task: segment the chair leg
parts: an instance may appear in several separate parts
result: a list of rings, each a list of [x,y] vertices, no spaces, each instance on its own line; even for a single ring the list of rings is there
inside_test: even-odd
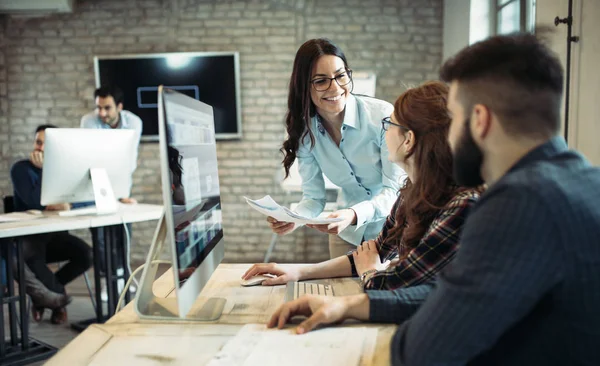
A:
[[[269,246],[264,258],[264,263],[268,263],[269,260],[273,250],[278,238],[278,234],[274,233],[273,232],[272,237]]]
[[[90,298],[91,301],[94,308],[95,310],[96,308],[96,303],[94,298],[94,294],[91,289],[91,285],[89,280],[87,272],[84,272],[84,278],[86,285]]]

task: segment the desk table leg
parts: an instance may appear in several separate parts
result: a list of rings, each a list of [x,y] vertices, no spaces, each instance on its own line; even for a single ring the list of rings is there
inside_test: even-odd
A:
[[[4,273],[8,270],[8,260],[10,257],[6,255],[6,245],[0,245],[0,261],[5,260],[6,266],[4,267],[6,271],[0,271],[0,360],[4,358],[6,354],[5,338],[4,327],[4,295],[7,288],[3,283],[8,281]]]
[[[14,248],[14,243],[11,241],[2,246],[0,253],[6,262],[6,270],[7,290],[6,297],[3,288],[0,294],[0,365],[24,365],[47,359],[56,353],[56,348],[29,337],[29,320],[27,312],[27,296],[25,288],[24,271],[25,264],[23,254],[22,246],[17,244],[16,249],[17,268],[19,281],[19,295],[15,296],[14,278],[13,273],[14,267],[13,258],[15,257]],[[10,342],[6,342],[4,328],[4,304],[8,305],[10,321]],[[20,327],[20,338],[17,329],[17,314],[15,302],[19,301],[20,318],[21,322]],[[5,276],[1,273],[0,278]]]
[[[22,347],[24,351],[28,350],[29,346],[29,335],[28,331],[29,327],[29,317],[27,311],[27,298],[24,279],[25,275],[24,270],[25,263],[23,255],[23,249],[22,245],[17,245],[17,258],[19,277],[19,288],[20,304],[21,325]]]
[[[16,298],[15,296],[14,279],[14,264],[13,259],[15,254],[13,245],[8,245],[6,248],[6,257],[12,260],[7,261],[6,269],[7,283],[7,292],[9,295],[7,303],[8,307],[9,317],[9,322],[10,336],[11,346],[15,347],[19,345],[19,336],[17,332],[17,315],[15,302]],[[20,296],[22,293],[20,289]],[[18,297],[21,298],[27,298],[25,297]]]
[[[103,306],[101,296],[102,291],[101,284],[102,273],[101,270],[101,259],[99,245],[100,245],[96,240],[95,234],[93,237],[93,244],[94,274],[95,291],[96,303],[96,319],[97,323],[103,323],[104,319],[103,312]],[[97,230],[103,230],[101,228]]]
[[[121,253],[120,257],[122,261],[121,265],[124,271],[123,277],[124,285],[130,277],[129,269],[128,260],[129,262],[128,254],[128,250],[127,243],[131,241],[131,234],[126,232],[122,228],[119,232],[119,242],[123,244],[120,249],[121,249]],[[125,304],[129,303],[131,300],[130,290],[129,292],[127,288],[125,295]],[[118,294],[117,301],[118,303],[118,298],[121,294]],[[126,237],[129,235],[129,238]]]
[[[71,325],[74,330],[82,331],[88,326],[93,323],[103,323],[114,314],[119,295],[117,282],[122,276],[116,274],[116,268],[122,263],[125,272],[124,274],[125,280],[129,274],[125,256],[123,256],[123,264],[119,259],[119,254],[122,249],[117,249],[120,244],[125,248],[124,236],[122,225],[106,226],[97,229],[104,231],[104,241],[105,249],[104,258],[101,257],[98,244],[94,237],[94,277],[96,301],[96,318],[82,321]],[[104,315],[103,304],[101,297],[101,278],[105,279],[107,290],[107,313]],[[104,272],[100,271],[102,259],[105,259],[105,268]],[[127,250],[123,248],[124,255]]]
[[[116,284],[114,280],[113,259],[113,251],[114,231],[112,226],[104,228],[105,232],[105,254],[106,274],[107,295],[108,299],[107,304],[108,311],[107,317],[111,317],[115,311],[115,306],[113,302],[114,295]]]

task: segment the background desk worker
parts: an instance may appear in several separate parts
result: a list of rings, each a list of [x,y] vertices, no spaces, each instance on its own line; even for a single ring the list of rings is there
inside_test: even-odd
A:
[[[326,195],[323,173],[335,184],[341,188],[342,201],[347,208],[335,212],[329,217],[341,217],[343,221],[328,225],[310,226],[329,235],[330,258],[335,258],[352,250],[364,240],[374,239],[381,229],[397,197],[401,181],[406,175],[402,169],[388,161],[388,151],[382,130],[381,119],[392,114],[393,106],[389,103],[373,98],[350,94],[353,84],[350,70],[345,56],[341,49],[327,39],[313,39],[304,43],[299,49],[295,57],[288,98],[288,112],[286,116],[286,125],[288,136],[281,149],[284,154],[283,164],[287,175],[294,160],[298,158],[299,170],[302,181],[303,196],[296,210],[298,214],[314,218],[324,210]],[[295,223],[278,222],[270,216],[267,221],[275,233],[286,234],[294,230]]]
[[[79,238],[65,231],[27,236],[22,238],[23,251],[25,260],[30,269],[46,288],[55,293],[66,294],[64,286],[85,272],[92,265],[92,251],[89,245]],[[14,190],[14,207],[16,211],[37,210],[70,210],[69,203],[41,206],[41,181],[44,152],[45,132],[46,128],[56,128],[52,125],[42,125],[37,127],[35,137],[34,147],[29,159],[16,162],[11,169],[11,178]],[[63,306],[52,308],[51,322],[55,324],[61,324],[67,321],[66,300]],[[41,302],[34,302],[32,312],[35,321],[42,321],[45,305]],[[47,263],[54,263],[68,261],[60,270],[54,273],[47,267]]]
[[[82,117],[80,125],[81,128],[96,129],[130,129],[135,130],[137,138],[133,156],[132,175],[137,166],[138,151],[143,127],[142,121],[138,116],[131,112],[123,109],[124,96],[122,91],[117,85],[105,85],[95,90],[94,94],[95,104],[95,111],[87,114]],[[105,246],[104,230],[97,228],[91,228],[92,237],[100,252],[101,258],[104,258]],[[137,201],[130,197],[126,197],[118,199],[123,203],[135,204]],[[131,238],[131,224],[127,224],[129,237]],[[102,293],[102,299],[107,300],[104,287]],[[123,268],[117,268],[116,270],[119,275],[123,273]],[[105,271],[105,264],[103,260],[101,262],[102,266],[101,271]],[[122,252],[118,248],[114,248],[118,254]]]

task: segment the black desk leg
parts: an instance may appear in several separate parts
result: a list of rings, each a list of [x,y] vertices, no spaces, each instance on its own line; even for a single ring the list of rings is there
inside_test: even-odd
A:
[[[14,301],[10,301],[8,305],[9,317],[9,325],[11,336],[11,345],[14,347],[18,345],[19,341],[17,330],[17,319],[16,306]],[[7,283],[8,293],[14,296],[15,292],[14,283],[14,264],[13,259],[15,255],[14,250],[14,245],[8,245],[7,250],[7,257],[11,259],[7,263]],[[19,285],[19,295],[24,294],[24,289],[23,291]],[[17,270],[21,270],[22,266],[18,266]],[[17,251],[20,249],[22,250],[21,246],[18,246]],[[19,284],[24,283],[24,281],[19,281]],[[24,315],[21,309],[21,317]],[[26,296],[22,296],[23,299],[26,299]],[[18,254],[22,255],[22,252],[18,252]],[[18,276],[23,276],[20,272]],[[19,301],[20,304],[23,301]],[[23,330],[21,325],[21,331]],[[23,339],[27,339],[25,336]]]
[[[5,276],[5,272],[0,270],[0,360],[6,356],[5,336],[4,329],[4,298],[5,292],[8,288],[3,284],[5,280],[8,285],[8,281]],[[8,245],[0,245],[0,261],[5,260],[5,268],[8,272],[8,264],[10,257],[6,253]]]
[[[29,318],[27,313],[26,298],[27,300],[26,293],[24,275],[24,268],[25,264],[22,245],[17,245],[17,251],[19,278],[19,282],[20,306],[21,323],[22,347],[24,351],[28,350],[29,346],[29,333],[28,335]]]
[[[103,259],[100,252],[100,243],[98,240],[98,234],[92,231],[93,257],[93,261],[94,285],[95,289],[94,294],[96,300],[95,303],[95,312],[96,316],[93,318],[84,320],[71,324],[72,329],[82,332],[91,324],[97,323],[100,324],[104,323],[107,318],[104,314],[102,296],[102,279],[105,275],[101,268]],[[105,230],[101,227],[94,230]]]
[[[96,319],[97,323],[104,323],[103,308],[101,296],[102,291],[101,286],[101,280],[102,276],[101,267],[101,263],[102,259],[100,255],[99,243],[96,240],[96,235],[93,235],[93,244],[94,274],[95,291],[96,303]],[[100,229],[95,230],[102,230],[102,228],[98,228]]]
[[[116,308],[120,294],[119,281],[125,283],[129,276],[127,261],[127,249],[125,231],[122,224],[106,227],[106,232],[105,237],[107,245],[106,249],[106,253],[111,253],[110,258],[107,258],[107,265],[110,261],[111,270],[106,272],[107,283],[112,283],[112,288],[107,288],[108,302],[108,317],[113,316],[118,309]],[[131,300],[128,290],[125,296],[126,301]],[[124,270],[121,275],[116,272],[120,269]]]
[[[96,318],[82,321],[71,325],[74,330],[82,331],[88,326],[93,323],[102,323],[115,314],[117,302],[119,297],[118,286],[119,279],[127,280],[129,276],[127,261],[127,253],[124,230],[122,224],[97,228],[103,231],[105,250],[103,258],[100,253],[99,244],[96,240],[96,236],[93,234],[94,269],[94,273],[96,304]],[[104,314],[101,296],[101,278],[105,279],[107,294],[107,313]],[[121,265],[124,270],[124,275],[119,275],[115,272]],[[104,271],[100,271],[102,258],[105,262]],[[126,293],[126,301],[130,300],[129,293]]]
[[[26,365],[35,362],[44,360],[50,357],[56,353],[56,348],[29,337],[29,320],[27,312],[27,296],[25,288],[24,270],[25,264],[21,245],[17,244],[16,249],[16,258],[19,283],[19,295],[15,296],[14,275],[15,246],[12,240],[0,246],[0,255],[5,259],[6,267],[6,286],[2,286],[0,293],[0,365]],[[10,331],[10,342],[6,342],[6,336],[4,328],[4,305],[8,305],[10,321],[9,325]],[[19,310],[21,322],[19,332],[17,328],[18,319],[15,302],[19,302]],[[1,273],[0,278],[4,277],[4,273]]]
[[[130,276],[128,261],[129,263],[128,252],[128,243],[131,239],[131,234],[122,229],[119,236],[121,245],[122,252],[120,257],[122,258],[122,267],[124,271],[123,277],[124,285],[128,280]],[[125,295],[125,302],[126,304],[131,301],[131,297],[129,289],[127,289]]]
[[[113,227],[105,227],[105,232],[104,236],[105,242],[105,256],[106,272],[107,298],[108,296],[107,307],[108,311],[107,318],[113,315],[115,311],[113,301],[111,301],[114,295],[115,287],[114,279],[113,258],[113,240],[114,236],[113,231]]]

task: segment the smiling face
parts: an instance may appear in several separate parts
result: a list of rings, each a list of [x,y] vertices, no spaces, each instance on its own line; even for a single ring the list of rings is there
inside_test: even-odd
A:
[[[116,104],[114,99],[111,95],[104,97],[97,96],[95,100],[96,108],[95,110],[98,117],[102,122],[107,124],[112,127],[116,126],[119,120],[119,114],[123,107],[122,103]]]
[[[338,80],[344,80],[344,76],[349,77],[344,63],[342,59],[336,56],[330,55],[323,55],[317,60],[312,70],[310,91],[311,99],[316,109],[317,113],[327,119],[332,119],[344,111],[348,95],[350,91],[351,83],[343,86],[340,86],[337,80],[319,80],[326,78],[338,78]],[[330,81],[330,87],[323,91],[317,91],[314,86],[316,84],[318,89],[325,89]]]

